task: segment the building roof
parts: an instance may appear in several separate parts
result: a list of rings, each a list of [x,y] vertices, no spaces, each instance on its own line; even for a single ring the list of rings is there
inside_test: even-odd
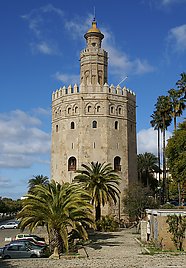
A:
[[[92,21],[92,27],[86,32],[89,33],[101,33],[101,31],[100,31],[98,27],[97,29],[97,23],[95,19]]]

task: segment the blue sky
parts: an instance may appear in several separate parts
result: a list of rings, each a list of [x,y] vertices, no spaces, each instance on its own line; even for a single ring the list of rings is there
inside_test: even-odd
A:
[[[93,0],[66,1],[56,0],[34,0],[30,1],[22,0],[0,0],[0,30],[1,34],[0,51],[0,81],[1,91],[0,114],[0,196],[19,198],[26,193],[28,181],[32,176],[42,174],[50,177],[51,98],[52,92],[62,86],[76,83],[79,84],[79,53],[85,46],[84,34],[91,26],[95,5],[98,26],[105,36],[102,46],[109,54],[109,84],[117,85],[124,77],[129,76],[121,86],[125,85],[136,93],[137,99],[137,117],[138,153],[149,152],[156,153],[156,133],[150,126],[150,116],[153,112],[157,97],[161,95],[166,95],[168,90],[174,87],[182,72],[186,71],[186,0]],[[170,127],[168,136],[172,130]],[[180,120],[184,118],[184,114]]]

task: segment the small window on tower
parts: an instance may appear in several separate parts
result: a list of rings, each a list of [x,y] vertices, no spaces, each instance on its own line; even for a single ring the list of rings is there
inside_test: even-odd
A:
[[[96,43],[92,43],[92,46],[95,47],[96,45]]]
[[[101,107],[99,106],[97,106],[97,112],[100,112]]]
[[[70,157],[68,161],[68,171],[76,171],[76,158],[74,157]]]
[[[118,129],[118,121],[115,121],[115,129]]]
[[[121,158],[118,156],[117,155],[114,159],[114,171],[117,171],[115,172],[120,171],[121,171]]]
[[[92,124],[92,128],[97,128],[97,121],[93,121]]]
[[[71,122],[71,129],[75,129],[75,123],[73,122]]]
[[[58,132],[59,128],[58,124],[57,126],[56,124],[56,132]]]

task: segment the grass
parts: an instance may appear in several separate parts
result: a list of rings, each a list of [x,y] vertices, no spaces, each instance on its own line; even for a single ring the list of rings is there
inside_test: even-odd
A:
[[[142,254],[152,255],[157,254],[163,254],[180,255],[186,255],[186,252],[185,251],[173,250],[163,250],[159,247],[155,245],[156,244],[151,241],[146,243],[141,243],[141,247],[142,246],[144,250],[143,249]]]

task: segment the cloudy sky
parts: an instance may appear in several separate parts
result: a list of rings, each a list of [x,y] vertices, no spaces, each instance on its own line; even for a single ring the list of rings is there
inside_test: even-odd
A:
[[[182,72],[186,70],[186,0],[92,0],[71,0],[67,1],[55,0],[34,0],[30,1],[20,0],[0,0],[0,30],[1,34],[0,51],[0,84],[1,88],[0,121],[0,196],[19,198],[26,193],[28,180],[35,175],[43,174],[50,177],[51,108],[51,93],[62,86],[76,83],[79,84],[79,53],[85,46],[84,34],[91,26],[95,8],[98,26],[105,36],[102,47],[109,52],[109,84],[117,85],[124,77],[129,76],[121,86],[125,85],[137,94],[137,117],[138,153],[149,152],[156,154],[156,133],[150,126],[150,116],[153,112],[157,97],[161,95],[166,95],[168,90],[174,87]],[[167,137],[171,136],[172,126],[168,130]]]

